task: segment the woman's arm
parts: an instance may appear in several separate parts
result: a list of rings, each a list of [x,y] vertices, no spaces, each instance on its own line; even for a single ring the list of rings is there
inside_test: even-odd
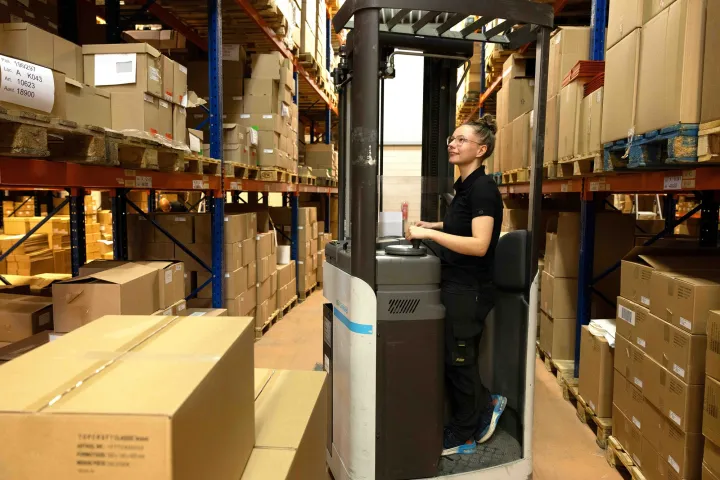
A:
[[[439,231],[420,227],[410,227],[408,239],[429,239],[459,254],[482,257],[486,255],[491,242],[494,223],[493,217],[489,216],[480,216],[472,219],[472,237],[468,237],[453,235]]]
[[[440,230],[442,231],[444,226],[443,222],[428,222],[420,221],[416,223],[416,226],[424,228],[436,230]]]

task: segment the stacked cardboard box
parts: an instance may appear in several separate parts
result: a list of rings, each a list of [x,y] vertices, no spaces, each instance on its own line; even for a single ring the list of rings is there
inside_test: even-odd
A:
[[[555,31],[550,42],[548,86],[544,152],[544,163],[549,164],[555,162],[560,158],[559,151],[560,115],[562,82],[565,76],[579,60],[588,60],[589,50],[589,27],[564,27]],[[573,115],[572,122],[574,132],[575,119]],[[569,122],[571,117],[566,113]],[[573,91],[577,91],[577,87],[573,87]],[[568,97],[572,92],[567,92]]]
[[[17,342],[45,330],[53,330],[53,318],[52,303],[49,298],[28,295],[2,294],[0,298],[0,342]]]
[[[590,323],[591,325],[582,327],[581,337],[580,364],[579,393],[587,404],[593,411],[598,418],[610,418],[612,414],[614,356],[615,350],[614,345],[611,345],[601,324]],[[615,322],[609,319],[610,326],[615,327]]]
[[[710,310],[720,307],[720,285],[718,271],[701,270],[719,265],[716,258],[700,256],[697,252],[688,252],[645,248],[633,250],[621,264],[621,295],[618,300],[614,390],[613,397],[613,433],[642,469],[645,478],[700,478],[703,447],[701,407],[705,382],[705,360],[707,344],[706,326],[712,324]]]
[[[256,308],[255,312],[256,328],[261,329],[268,323],[278,308],[277,291],[278,293],[278,276],[276,246],[277,242],[276,237],[274,232],[258,233],[256,239],[256,260],[257,264],[256,289]]]
[[[183,145],[187,144],[187,123],[185,107],[187,103],[187,68],[163,55],[159,51],[147,44],[86,45],[82,47],[84,70],[84,80],[86,84],[110,92],[111,128],[138,134],[144,132],[150,136]]]
[[[7,200],[3,201],[3,219],[23,217],[31,217],[35,215],[35,201],[34,197],[21,197],[16,201],[9,201]],[[13,232],[4,232],[8,234]],[[45,206],[45,214],[47,210]]]
[[[53,253],[49,246],[47,233],[33,234],[24,242],[17,247],[6,259],[6,273],[13,275],[19,275],[30,276],[42,273],[52,273],[54,269]],[[5,252],[23,237],[23,235],[2,235],[0,238],[0,250]]]
[[[298,212],[298,250],[297,273],[297,292],[304,293],[318,282],[317,274],[318,266],[318,234],[317,209],[313,207],[299,207]],[[270,209],[270,217],[275,227],[283,232],[286,238],[290,238],[292,221],[290,208],[278,207]]]
[[[702,425],[702,432],[705,439],[703,458],[703,479],[716,480],[720,477],[720,345],[720,311],[713,311],[709,316],[706,330],[707,336],[707,345],[705,369],[706,376],[705,383],[705,395]]]
[[[305,146],[305,156],[304,161],[305,165],[312,168],[314,176],[324,178],[337,180],[338,176],[338,154],[334,144],[317,143],[315,144],[309,144]]]
[[[257,151],[259,137],[258,131],[251,127],[243,126],[236,124],[223,124],[224,140],[223,145],[224,161],[229,162],[247,165],[257,165],[257,160],[258,156]]]

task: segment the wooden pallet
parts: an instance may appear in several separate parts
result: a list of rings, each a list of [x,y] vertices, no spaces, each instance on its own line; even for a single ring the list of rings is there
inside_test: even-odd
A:
[[[291,300],[287,303],[280,309],[279,310],[279,319],[281,319],[291,311],[298,303],[298,295],[294,295]]]
[[[198,155],[185,155],[185,172],[200,175],[214,175],[216,176],[221,174],[221,161],[216,159],[211,158]]]
[[[539,357],[543,362],[547,371],[553,374],[556,378],[557,383],[562,387],[564,379],[574,379],[574,360],[553,360],[550,355],[542,350],[537,341],[536,346],[536,350]]]
[[[317,283],[307,288],[304,292],[302,291],[300,292],[299,301],[301,303],[307,300],[308,297],[314,293],[317,288]]]
[[[503,184],[510,184],[528,182],[529,180],[529,168],[522,168],[508,171],[503,173]]]
[[[335,179],[320,177],[316,177],[316,185],[320,186],[331,187],[337,187],[339,182]]]
[[[578,380],[574,378],[566,378],[563,379],[563,397],[575,406],[577,416],[581,423],[588,425],[595,434],[597,445],[602,449],[607,449],[608,439],[612,433],[612,418],[598,417],[593,410],[578,393]]]
[[[313,186],[317,184],[317,178],[313,176],[307,175],[299,175],[298,177],[297,175],[298,182],[299,184],[306,185],[313,185]]]
[[[282,169],[273,167],[260,167],[259,176],[258,180],[263,181],[285,183],[290,183],[292,174]]]
[[[610,436],[607,443],[607,447],[605,455],[606,460],[611,467],[616,469],[620,472],[629,474],[632,480],[645,480],[645,477],[631,455],[625,450],[616,437]]]
[[[543,179],[556,179],[557,177],[558,165],[557,161],[552,163],[547,163],[543,165]]]
[[[268,332],[272,325],[273,325],[280,319],[279,315],[280,309],[273,311],[268,319],[263,325],[262,327],[255,327],[255,341],[258,341]]]
[[[166,147],[158,141],[143,137],[136,137],[123,135],[122,138],[108,137],[108,149],[113,151],[109,155],[117,155],[119,165],[127,169],[143,169],[156,170],[171,173],[184,171],[185,165],[183,151]]]
[[[597,152],[569,157],[559,161],[557,171],[557,178],[566,178],[576,176],[586,176],[603,171],[603,152]]]
[[[628,168],[666,168],[676,166],[680,167],[698,163],[698,140],[699,126],[695,124],[679,124],[635,136],[630,140],[624,139],[604,144],[604,171],[611,171]]]

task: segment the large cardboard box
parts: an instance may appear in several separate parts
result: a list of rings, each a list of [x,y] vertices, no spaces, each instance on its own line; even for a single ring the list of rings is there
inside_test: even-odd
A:
[[[146,44],[108,44],[106,45],[83,45],[82,50],[83,54],[85,83],[94,86],[102,87],[112,92],[139,92],[151,94],[161,99],[163,90],[161,55],[159,51]]]
[[[714,477],[720,476],[720,448],[714,443],[707,438],[704,443],[703,463],[708,472],[716,476]],[[703,479],[707,478],[703,476]]]
[[[560,94],[548,98],[547,105],[545,131],[544,155],[543,164],[549,164],[558,160],[558,146],[559,110]]]
[[[41,297],[26,295],[4,294],[0,296],[0,342],[14,342],[19,341],[45,330],[51,330],[53,326],[53,315],[52,302],[46,297]]]
[[[636,464],[641,465],[642,462],[640,458],[642,454],[642,447],[643,439],[641,431],[621,412],[617,405],[614,405],[612,418],[613,420],[613,434],[618,440],[631,457]]]
[[[556,278],[576,278],[578,274],[579,256],[580,222],[580,217],[578,213],[572,212],[560,212],[557,218],[557,222],[548,225],[549,232],[546,237],[545,260],[545,271]]]
[[[720,381],[711,377],[707,377],[705,387],[702,423],[702,432],[707,439],[716,445],[720,444]]]
[[[174,132],[173,119],[173,106],[171,103],[161,99],[158,99],[158,134],[163,137],[169,140],[174,140],[173,130]],[[183,133],[185,130],[183,127]]]
[[[637,104],[637,133],[643,133],[681,123],[698,123],[700,119],[700,103],[702,92],[702,71],[705,31],[705,8],[708,0],[678,0],[649,21],[642,27]]]
[[[54,66],[54,40],[55,36],[42,29],[28,23],[5,23],[0,26],[0,55],[5,55],[34,64],[61,71]]]
[[[606,50],[611,48],[623,38],[636,29],[641,27],[643,23],[643,15],[645,4],[649,0],[616,0],[610,2],[609,9],[609,16],[606,43]]]
[[[110,93],[100,89],[83,84],[68,77],[65,79],[66,97],[66,119],[75,122],[80,125],[91,125],[106,128],[111,128],[112,124]]]
[[[187,132],[186,128],[187,124],[187,112],[185,108],[179,105],[173,105],[172,111],[173,113],[173,139],[183,145],[187,144]]]
[[[512,124],[513,136],[512,164],[511,169],[527,168],[529,165],[531,152],[530,151],[530,119],[532,112],[530,112],[520,116],[514,120]]]
[[[277,275],[278,273],[277,281],[279,286],[284,286],[290,283],[295,277],[296,264],[294,260],[291,260],[289,264],[283,265],[277,265]]]
[[[175,479],[181,476],[189,478],[240,478],[253,447],[255,424],[253,409],[253,327],[250,318],[218,317],[214,318],[146,316],[106,316],[78,330],[63,336],[19,357],[0,368],[0,382],[4,385],[0,397],[0,438],[4,445],[0,457],[6,478],[59,478],[76,479],[85,477],[83,462],[97,473],[99,468],[105,477]],[[117,466],[98,453],[124,452],[124,460]],[[36,455],[55,459],[51,462],[36,462]],[[183,358],[182,368],[167,358]],[[33,378],[32,384],[12,380],[18,378]]]
[[[67,78],[82,82],[84,78],[84,69],[82,51],[82,47],[53,34],[53,69],[65,74]]]
[[[626,138],[635,131],[640,47],[640,35],[641,29],[636,29],[607,51],[605,62],[605,76],[603,109],[601,142],[606,143]]]
[[[586,82],[584,79],[577,79],[561,89],[560,96],[558,141],[558,160],[566,159],[580,153],[578,150],[578,136],[580,116],[580,109],[584,95],[584,86]]]
[[[575,350],[575,329],[574,325],[575,319],[554,319],[550,317],[545,313],[541,311],[540,340],[540,348],[547,354],[555,360],[568,360],[574,358]]]
[[[651,278],[651,291],[650,295],[651,303],[651,313],[672,324],[686,331],[696,334],[705,334],[709,311],[720,309],[720,272],[715,271],[709,272],[698,271],[690,273],[681,273],[654,271]]]
[[[146,93],[140,92],[112,92],[111,97],[112,129],[121,131],[126,130],[131,132],[146,132],[152,135],[158,134],[160,127],[159,108],[158,99]]]
[[[580,112],[577,129],[577,149],[576,153],[580,155],[598,152],[603,148],[601,141],[602,115],[604,86],[584,98],[580,106]]]
[[[154,220],[177,240],[186,245],[194,243],[194,236],[195,226],[194,228],[195,215],[191,214],[163,213],[159,213],[154,216]],[[168,237],[159,230],[155,229],[154,241],[157,243],[174,243]]]
[[[583,326],[581,336],[579,393],[598,417],[610,417],[612,413],[614,349],[609,344],[602,334],[593,333],[588,326]]]
[[[188,83],[188,68],[178,63],[173,61],[173,96],[172,103],[185,107],[187,105]]]
[[[504,110],[502,114],[507,120],[508,125],[512,123],[515,119],[524,114],[528,113],[533,109],[534,93],[534,79],[522,78],[510,80],[507,85],[503,86],[501,91],[505,90],[504,102],[503,106]]]
[[[260,378],[261,382],[256,381],[255,420],[255,447],[241,479],[246,480],[320,479],[326,477],[325,464],[328,398],[326,372],[282,371],[273,372],[256,370],[256,380]]]
[[[720,380],[720,312],[714,311],[709,314],[706,328],[707,340],[706,362],[705,366],[706,370],[706,375],[714,378]]]
[[[549,68],[547,98],[551,98],[559,94],[562,87],[563,79],[575,65],[579,60],[587,60],[589,55],[590,29],[587,27],[562,27],[555,32],[550,41]]]
[[[702,415],[701,408],[704,389],[702,385],[690,385],[680,380],[661,365],[647,356],[643,365],[645,381],[643,392],[645,398],[657,408],[679,428],[684,432],[695,433],[701,433]]]
[[[705,377],[705,370],[707,342],[707,336],[703,334],[694,335],[664,321],[654,315],[650,314],[648,318],[647,329],[647,354],[666,369],[684,382],[694,385],[704,383]]]
[[[716,54],[720,45],[720,31],[715,27],[715,23],[720,16],[720,3],[716,0],[707,0],[706,23],[704,43],[705,43],[704,54],[702,84],[701,111],[700,121],[703,123],[714,121],[720,119],[720,59]]]
[[[174,261],[140,261],[135,263],[153,268],[158,271],[157,282],[157,293],[159,305],[159,309],[166,309],[185,298],[184,291],[184,282],[185,275],[183,262]]]
[[[575,318],[577,311],[577,292],[578,294],[577,280],[570,278],[556,278],[545,270],[543,273],[541,291],[541,309],[550,316],[558,319]]]
[[[617,304],[616,327],[617,334],[623,337],[632,344],[644,351],[648,350],[649,334],[648,328],[650,313],[648,309],[622,297],[617,297]]]
[[[125,264],[112,269],[92,274],[88,276],[75,278],[53,284],[53,311],[55,331],[63,333],[71,331],[95,320],[104,315],[149,315],[158,310],[159,301],[156,286],[158,271],[148,266],[133,264]]]
[[[630,382],[643,392],[646,385],[645,373],[646,365],[649,360],[643,351],[633,345],[626,339],[619,335],[616,335],[616,345],[614,369],[619,372]]]
[[[622,375],[620,371],[614,370],[613,375],[613,402],[617,407],[625,416],[638,430],[643,431],[644,420],[645,401],[641,390]]]

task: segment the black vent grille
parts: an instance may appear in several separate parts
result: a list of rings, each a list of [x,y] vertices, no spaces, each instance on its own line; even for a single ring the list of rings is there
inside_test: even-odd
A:
[[[388,307],[388,312],[393,315],[408,314],[413,314],[416,310],[420,302],[420,299],[390,299]]]

